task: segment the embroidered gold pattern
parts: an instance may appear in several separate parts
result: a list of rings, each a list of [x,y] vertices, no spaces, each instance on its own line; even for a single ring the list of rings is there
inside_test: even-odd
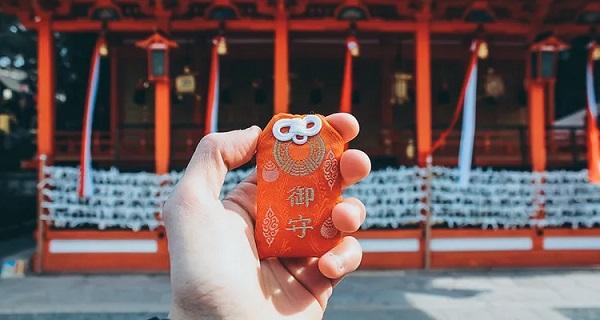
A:
[[[300,206],[304,205],[304,206],[309,208],[310,202],[314,201],[314,189],[309,187],[297,186],[288,191],[289,196],[287,198],[290,202],[290,206]]]
[[[331,239],[335,237],[338,233],[338,231],[335,227],[332,220],[331,216],[329,216],[324,222],[321,227],[320,232],[322,237],[326,239]]]
[[[338,176],[338,163],[332,150],[329,150],[329,151],[324,162],[323,169],[325,178],[327,181],[328,186],[332,189]]]
[[[279,171],[276,166],[273,162],[269,160],[265,165],[262,170],[262,175],[263,179],[267,182],[272,182],[277,180],[279,176]]]
[[[312,220],[309,218],[304,218],[301,214],[300,216],[299,214],[298,219],[289,219],[288,221],[288,225],[292,225],[289,227],[285,229],[294,232],[300,231],[297,235],[301,239],[305,238],[307,230],[312,230],[313,228],[310,224]]]
[[[262,231],[266,241],[269,247],[270,247],[274,240],[279,230],[279,222],[272,209],[269,207],[263,221]]]
[[[297,160],[292,158],[289,151],[290,146],[296,146],[291,142],[281,142],[277,140],[275,141],[273,149],[273,154],[277,164],[283,171],[293,176],[305,176],[310,174],[316,170],[322,163],[325,153],[325,143],[319,135],[308,139],[308,144],[309,150],[305,159]]]

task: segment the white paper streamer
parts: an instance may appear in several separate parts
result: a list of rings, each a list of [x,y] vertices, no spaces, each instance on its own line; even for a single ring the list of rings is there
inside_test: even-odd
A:
[[[471,226],[485,228],[517,228],[535,225],[546,226],[593,227],[600,224],[600,186],[588,184],[587,171],[554,171],[542,173],[473,169],[470,174],[469,183],[465,186],[458,184],[460,175],[457,168],[432,167],[429,174],[426,168],[402,167],[375,171],[365,180],[346,190],[344,196],[361,198],[367,208],[367,218],[362,228],[398,228],[417,224],[424,220],[421,212],[432,212],[432,223],[453,228]],[[176,172],[160,176],[150,173],[132,173],[120,172],[116,169],[93,171],[94,193],[89,199],[80,199],[77,194],[78,168],[58,167],[45,167],[46,180],[42,181],[44,200],[41,206],[47,210],[48,218],[56,227],[75,228],[89,225],[101,229],[116,227],[137,230],[144,228],[153,229],[161,225],[160,212],[163,203],[183,173]],[[225,195],[249,174],[251,170],[237,170],[227,174],[221,194]],[[430,191],[426,189],[426,178],[431,173]],[[545,218],[538,217],[537,213],[543,207]],[[428,209],[424,200],[430,194]]]
[[[471,169],[475,133],[476,119],[476,103],[477,81],[477,60],[475,60],[469,78],[465,94],[463,108],[463,117],[459,150],[458,166],[460,173],[459,183],[465,187],[468,182]]]

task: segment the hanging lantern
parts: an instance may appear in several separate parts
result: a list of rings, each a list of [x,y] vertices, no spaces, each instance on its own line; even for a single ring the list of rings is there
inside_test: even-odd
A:
[[[169,81],[169,50],[178,46],[176,42],[170,40],[158,33],[155,33],[144,40],[136,42],[136,45],[147,50],[148,64],[148,79],[151,81]]]
[[[178,94],[194,94],[196,87],[195,78],[195,74],[192,74],[189,66],[184,66],[184,74],[177,76],[175,80],[175,84],[176,90]]]
[[[560,52],[568,49],[569,45],[552,35],[540,41],[533,44],[530,49],[531,53],[531,60],[529,73],[531,79],[540,80],[552,80],[556,78],[556,74],[558,55]]]
[[[393,76],[394,77],[393,86],[393,90],[392,88],[393,94],[391,100],[392,104],[400,106],[406,104],[409,100],[409,83],[413,78],[411,74],[403,72],[395,72]]]

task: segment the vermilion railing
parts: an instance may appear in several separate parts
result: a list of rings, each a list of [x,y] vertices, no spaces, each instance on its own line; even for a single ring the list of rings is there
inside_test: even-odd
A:
[[[128,125],[130,126],[120,128],[114,140],[109,131],[94,131],[92,134],[92,149],[93,161],[98,162],[117,163],[121,161],[126,162],[152,162],[154,157],[154,129],[152,125]],[[203,132],[203,128],[199,126],[181,125],[172,128],[171,133],[171,156],[173,161],[180,162],[189,160],[198,142],[202,138]],[[56,134],[56,161],[63,161],[68,162],[79,161],[81,142],[81,133],[74,131],[58,131]]]
[[[523,167],[530,166],[529,147],[529,132],[526,126],[478,128],[475,134],[474,166]],[[92,149],[94,161],[111,163],[126,162],[152,162],[154,155],[154,129],[150,124],[121,127],[115,140],[108,131],[95,131],[92,136]],[[586,160],[586,144],[585,129],[581,127],[548,127],[546,133],[546,141],[548,168],[573,167],[582,166]],[[414,165],[416,156],[416,145],[414,131],[410,129],[396,129],[381,135],[379,148],[367,148],[367,153],[374,158],[386,157],[401,165]],[[171,161],[184,165],[190,157],[203,134],[202,126],[178,125],[171,129]],[[81,141],[80,132],[58,131],[56,135],[57,161],[78,161]],[[435,165],[456,166],[460,140],[460,130],[455,130],[447,138],[443,146],[434,154],[433,161]],[[434,139],[438,137],[443,129],[437,128],[432,131]],[[351,146],[361,148],[360,144]]]
[[[525,126],[504,126],[506,127],[477,128],[475,135],[474,158],[473,165],[478,166],[521,167],[530,166],[529,142],[529,129]],[[586,160],[586,142],[585,129],[581,127],[548,127],[546,130],[547,168],[572,167],[582,166]],[[394,130],[391,136],[393,151],[391,155],[400,160],[400,164],[413,164],[416,156],[416,149],[412,158],[408,157],[409,150],[415,148],[414,133],[411,129]],[[450,166],[456,166],[460,143],[460,130],[454,130],[446,139],[445,143],[434,153],[433,163],[437,165]],[[436,128],[431,131],[435,140],[444,129]]]

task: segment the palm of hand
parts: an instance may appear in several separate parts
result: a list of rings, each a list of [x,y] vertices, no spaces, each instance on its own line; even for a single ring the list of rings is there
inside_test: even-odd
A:
[[[196,280],[185,283],[181,288],[185,297],[183,304],[196,314],[200,312],[206,315],[216,314],[232,318],[280,319],[286,317],[297,317],[301,319],[321,319],[327,302],[333,290],[331,280],[322,275],[318,268],[318,258],[296,258],[259,260],[254,238],[255,197],[256,191],[255,174],[235,188],[222,203],[217,201],[211,205],[213,214],[207,222],[201,239],[197,239],[207,259],[202,259],[201,264],[188,270],[189,274],[184,278]],[[203,310],[193,310],[199,301]]]
[[[164,206],[163,213],[168,234],[171,265],[171,283],[173,300],[170,312],[170,319],[203,319],[207,318],[232,319],[321,319],[335,283],[344,275],[355,270],[360,263],[361,251],[358,242],[352,237],[345,237],[339,245],[320,258],[296,258],[259,260],[254,237],[254,218],[256,214],[256,175],[253,174],[240,184],[221,202],[218,197],[226,171],[247,162],[253,157],[260,128],[254,127],[245,130],[207,136],[199,145],[184,175]],[[365,217],[364,206],[356,199],[346,199],[334,208],[332,215],[337,228],[343,232],[354,232],[360,225]],[[342,175],[347,185],[354,183],[368,174],[370,164],[367,156],[350,149],[344,161],[344,154],[340,163]],[[352,167],[353,176],[346,171],[348,166]],[[354,137],[358,131],[357,124],[355,131],[348,140]]]

